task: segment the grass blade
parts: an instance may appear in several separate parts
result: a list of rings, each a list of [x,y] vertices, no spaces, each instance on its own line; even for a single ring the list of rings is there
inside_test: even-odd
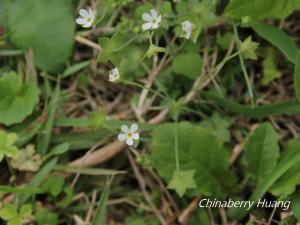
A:
[[[295,68],[294,75],[294,86],[297,99],[300,100],[300,50],[297,55]]]

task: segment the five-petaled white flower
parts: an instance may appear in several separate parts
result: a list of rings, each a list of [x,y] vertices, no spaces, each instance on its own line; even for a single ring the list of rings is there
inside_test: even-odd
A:
[[[95,18],[95,13],[90,7],[88,10],[84,9],[80,9],[79,11],[79,15],[81,15],[76,19],[76,23],[82,26],[83,27],[88,28],[92,26]]]
[[[120,78],[120,74],[118,68],[115,68],[110,71],[109,72],[109,77],[108,81],[112,82],[116,81]]]
[[[187,20],[181,23],[182,25],[182,29],[185,34],[185,38],[188,39],[190,39],[192,32],[193,28],[193,24],[189,21]]]
[[[145,22],[142,26],[142,28],[143,30],[156,29],[158,28],[161,22],[161,15],[158,15],[157,11],[155,9],[151,9],[150,11],[150,15],[149,13],[144,13],[142,16],[142,17]]]
[[[134,123],[134,124],[131,125],[130,128],[126,125],[122,125],[121,128],[122,133],[118,135],[118,140],[123,142],[127,142],[125,143],[130,146],[133,145],[134,140],[138,140],[139,138],[139,133],[137,132],[138,130],[138,125]]]

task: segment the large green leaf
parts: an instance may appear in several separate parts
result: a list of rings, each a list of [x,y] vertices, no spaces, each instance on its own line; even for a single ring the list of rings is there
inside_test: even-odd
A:
[[[34,84],[29,82],[24,84],[22,82],[22,77],[14,72],[9,72],[4,74],[0,79],[0,123],[7,125],[9,125],[20,122],[27,116],[31,114],[33,110],[35,105],[39,102],[39,91],[38,87]]]
[[[178,146],[180,169],[184,171],[195,170],[194,179],[198,187],[189,194],[197,195],[202,194],[217,197],[224,197],[235,182],[235,178],[232,172],[228,169],[229,163],[228,158],[228,154],[218,139],[207,131],[199,126],[193,125],[185,122],[178,124]],[[172,181],[173,174],[176,169],[175,156],[174,150],[175,146],[175,124],[164,124],[159,126],[154,130],[152,144],[152,156],[158,173],[168,182]]]
[[[284,53],[291,62],[295,63],[298,51],[299,51],[297,46],[292,38],[288,36],[285,32],[274,26],[259,22],[256,21],[251,23],[252,28],[263,38],[279,49],[282,53]]]
[[[229,4],[225,10],[225,14],[229,17],[236,19],[239,19],[246,16],[250,16],[254,19],[275,18],[283,19],[289,15],[295,10],[300,9],[300,0],[250,0],[252,1],[246,0],[230,0]]]
[[[247,172],[252,178],[257,179],[263,179],[266,175],[270,174],[276,165],[279,155],[279,151],[278,140],[277,134],[273,127],[268,123],[264,123],[258,126],[250,136],[245,148],[244,163],[246,164]]]
[[[34,52],[36,65],[40,69],[55,73],[61,70],[71,54],[74,41],[75,31],[75,22],[73,13],[73,9],[71,1],[59,0],[28,0],[24,1],[16,0],[6,0],[7,18],[7,26],[11,35],[10,34],[10,39],[13,44],[22,49],[32,48]]]

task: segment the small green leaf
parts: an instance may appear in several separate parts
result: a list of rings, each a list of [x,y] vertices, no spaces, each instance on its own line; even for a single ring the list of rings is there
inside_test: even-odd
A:
[[[277,164],[277,160],[279,156],[279,152],[278,137],[276,132],[272,126],[268,123],[263,123],[256,128],[250,136],[245,148],[244,162],[247,168],[247,172],[251,177],[255,179],[262,180],[266,176],[271,173]]]
[[[17,209],[12,205],[10,204],[5,205],[1,210],[0,208],[0,218],[4,219],[5,220],[11,220],[16,217],[18,217]]]
[[[263,77],[262,84],[267,85],[276,78],[281,77],[282,74],[281,73],[278,69],[275,60],[275,55],[274,50],[273,48],[269,48],[268,47],[266,56],[263,62]]]
[[[170,182],[169,183],[168,188],[176,190],[177,193],[182,197],[185,193],[187,189],[192,189],[197,188],[197,185],[194,180],[195,170],[191,170],[181,171],[175,170],[172,178]]]
[[[151,44],[148,49],[147,52],[146,52],[144,57],[150,58],[151,57],[156,55],[161,52],[166,52],[166,48],[160,47],[153,44]]]
[[[54,196],[56,196],[61,193],[65,184],[64,178],[60,176],[56,176],[55,175],[48,177],[42,185],[41,187],[45,192],[49,192],[50,193]]]
[[[48,209],[44,208],[38,208],[36,211],[35,215],[35,219],[36,219],[38,225],[57,225],[58,223],[58,215],[55,213],[50,212]]]
[[[200,55],[198,53],[194,52],[187,52],[189,53],[185,53],[177,55],[173,61],[172,66],[173,71],[178,74],[181,74],[189,78],[194,79],[198,77],[200,73],[200,71],[202,64],[202,59]]]
[[[14,158],[17,156],[18,152],[17,146],[16,148],[14,145],[14,144],[17,139],[17,135],[14,133],[6,133],[5,131],[1,130],[0,131],[0,162],[2,161],[3,157]]]
[[[35,106],[38,102],[39,98],[39,91],[38,87],[34,84],[29,82],[23,84],[21,75],[19,75],[14,72],[7,72],[2,75],[0,79],[0,122],[6,125],[10,125],[12,124],[21,122],[26,117],[31,114]]]
[[[22,225],[22,223],[21,218],[17,217],[16,218],[12,218],[14,219],[8,221],[7,225]]]
[[[92,112],[89,118],[90,126],[91,128],[98,129],[103,128],[106,117],[106,114],[102,111],[95,111],[97,112]]]
[[[292,211],[294,216],[299,220],[300,220],[300,193],[298,192],[296,193],[293,195],[292,195],[291,199]]]
[[[257,42],[253,42],[251,36],[250,36],[242,42],[240,46],[240,50],[242,54],[245,59],[251,59],[256,60],[257,58],[256,52],[255,52],[259,45]]]
[[[20,210],[20,215],[22,218],[26,218],[31,216],[32,212],[33,208],[32,210],[32,205],[30,204],[25,204],[27,205],[23,205]]]

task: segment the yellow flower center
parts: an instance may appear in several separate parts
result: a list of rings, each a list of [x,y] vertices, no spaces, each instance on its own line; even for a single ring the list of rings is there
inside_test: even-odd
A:
[[[155,19],[152,19],[152,23],[155,24],[157,23],[157,19],[153,18]]]
[[[130,132],[129,131],[127,135],[129,136],[127,137],[132,137],[132,133]]]
[[[86,18],[87,22],[91,22],[93,20],[89,17]]]

